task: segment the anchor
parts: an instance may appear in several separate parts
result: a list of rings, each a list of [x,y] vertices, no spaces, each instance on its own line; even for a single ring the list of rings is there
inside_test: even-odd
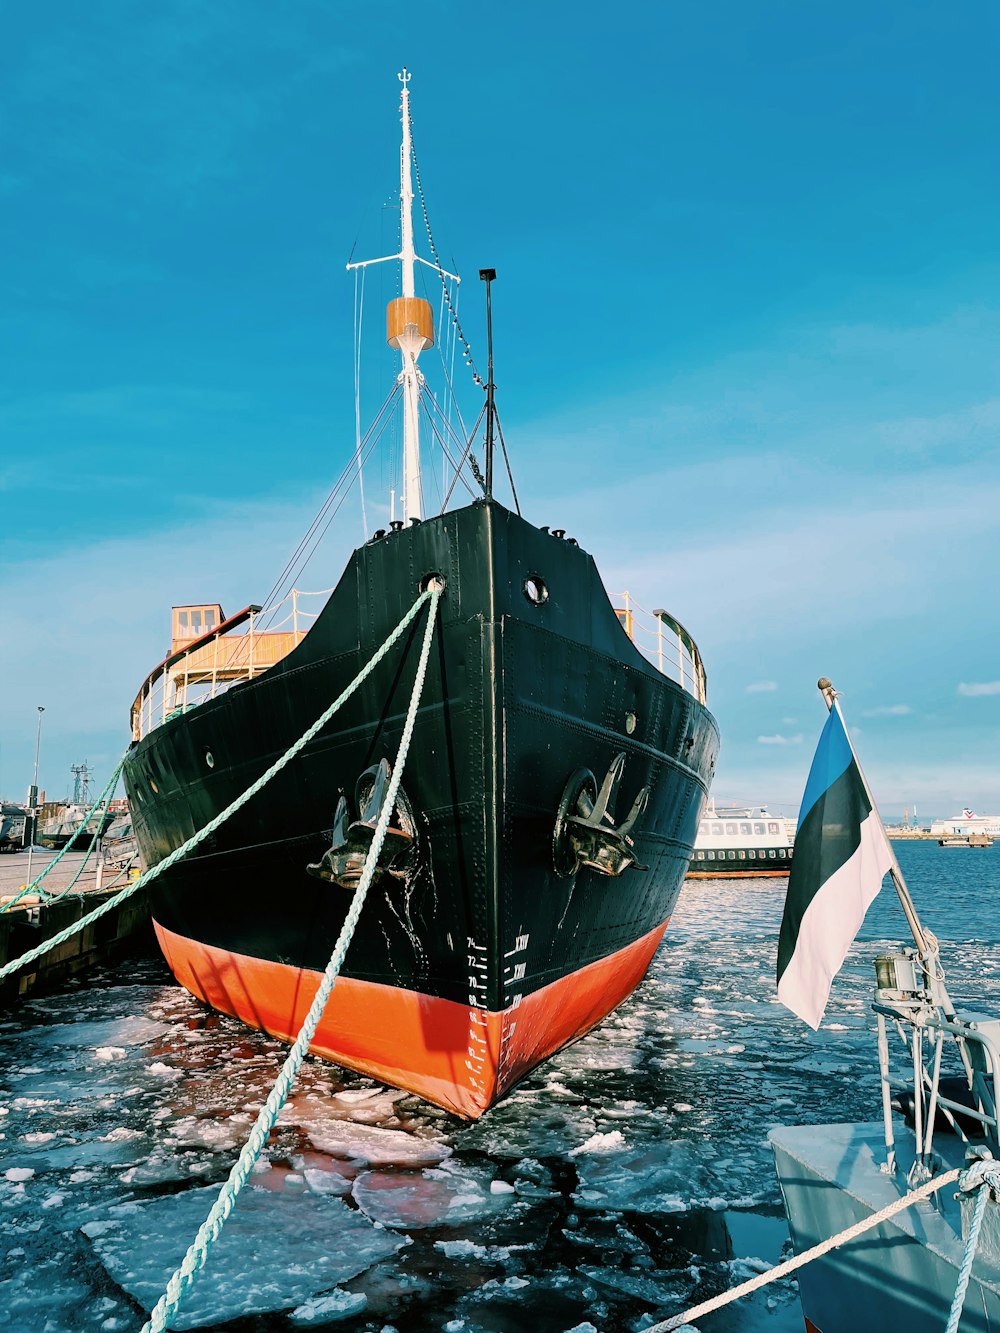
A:
[[[354,888],[360,880],[378,821],[385,804],[391,771],[388,760],[384,758],[378,764],[364,771],[356,783],[354,804],[358,816],[352,820],[351,804],[342,790],[336,808],[330,846],[318,863],[307,865],[308,874],[346,888]],[[394,811],[377,862],[377,872],[403,881],[414,868],[417,857],[417,823],[412,806],[401,787],[397,791]]]
[[[583,866],[605,876],[618,877],[628,868],[644,871],[649,869],[636,860],[631,831],[648,804],[650,789],[647,785],[640,789],[626,818],[619,825],[614,822],[614,807],[625,764],[625,753],[621,752],[613,760],[598,791],[596,779],[590,769],[579,769],[571,776],[564,789],[557,813],[553,838],[553,862],[556,873],[563,878],[572,877]]]

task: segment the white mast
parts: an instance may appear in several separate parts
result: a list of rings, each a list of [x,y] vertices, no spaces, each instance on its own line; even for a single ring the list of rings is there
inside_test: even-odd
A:
[[[401,263],[401,296],[389,302],[387,309],[387,342],[401,353],[401,368],[398,380],[403,392],[404,418],[403,458],[404,470],[402,492],[403,512],[405,521],[423,518],[421,484],[419,433],[419,396],[423,378],[417,367],[417,360],[423,349],[433,346],[434,336],[433,312],[429,302],[415,295],[414,274],[415,262],[425,264],[443,277],[459,281],[456,276],[417,255],[414,248],[412,214],[413,194],[411,174],[412,154],[408,86],[411,76],[405,67],[398,76],[402,85],[401,102],[400,196],[401,248],[397,255],[347,265],[348,269],[363,269],[370,265],[398,259]]]
[[[388,321],[389,342],[400,350],[404,408],[403,467],[403,491],[404,521],[423,517],[421,487],[418,402],[420,382],[417,360],[421,351],[433,342],[433,316],[428,304],[426,325],[422,329],[417,310],[403,308],[399,322],[394,330],[391,305]],[[411,76],[405,67],[398,77],[402,84],[401,107],[402,137],[400,161],[401,269],[403,303],[415,303],[414,276],[414,252],[412,218],[411,145],[408,84]]]

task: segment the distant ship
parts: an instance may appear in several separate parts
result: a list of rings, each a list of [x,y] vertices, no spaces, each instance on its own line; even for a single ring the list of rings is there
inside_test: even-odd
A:
[[[75,845],[80,844],[80,850],[86,850],[84,838],[91,838],[97,827],[102,835],[114,819],[114,814],[96,811],[87,819],[91,807],[90,786],[90,773],[87,762],[71,767],[74,778],[73,796],[64,802],[47,803],[40,814],[35,839],[35,844],[55,850],[61,850],[79,832]],[[87,820],[87,829],[82,829]]]
[[[939,838],[948,838],[955,837],[966,838],[970,835],[983,835],[989,838],[1000,837],[1000,816],[980,816],[968,808],[964,808],[962,814],[948,819],[933,821],[930,827],[931,835]]]
[[[792,861],[795,826],[794,821],[770,814],[765,807],[717,807],[711,802],[700,821],[691,862],[687,874],[688,878],[787,876]]]
[[[153,867],[223,811],[293,745],[372,658],[424,589],[443,592],[411,746],[381,863],[311,1050],[474,1119],[542,1061],[598,1023],[642,980],[666,927],[681,887],[720,743],[697,646],[681,625],[661,612],[652,662],[633,641],[589,554],[562,530],[534,525],[493,498],[493,381],[485,382],[486,468],[465,464],[476,432],[458,442],[454,477],[468,483],[474,498],[461,508],[424,512],[417,423],[435,407],[415,359],[434,339],[432,306],[414,290],[409,74],[402,73],[400,290],[387,309],[387,338],[402,358],[403,515],[351,554],[343,576],[306,632],[259,633],[257,605],[226,621],[217,605],[175,608],[173,649],[141,687],[132,712],[134,743],[123,771],[143,864]],[[298,1033],[351,905],[399,746],[428,610],[336,716],[264,790],[149,886],[159,943],[177,979],[204,1002],[288,1041]]]
[[[24,808],[16,804],[4,802],[0,804],[0,852],[10,852],[20,850],[25,844],[26,821],[27,817]]]

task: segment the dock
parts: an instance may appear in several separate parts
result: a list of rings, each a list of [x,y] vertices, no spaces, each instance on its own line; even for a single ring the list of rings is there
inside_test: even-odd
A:
[[[41,884],[46,894],[29,894],[8,911],[0,911],[0,967],[68,927],[121,890],[127,882],[128,871],[105,865],[99,873],[93,857],[74,885],[70,886],[84,859],[84,852],[69,851]],[[118,959],[133,950],[141,954],[153,948],[148,902],[141,891],[35,961],[24,970],[0,981],[0,1006],[6,1006],[23,997],[44,991],[100,964]],[[0,909],[15,897],[26,883],[28,856],[22,852],[0,857]],[[36,848],[32,857],[32,878],[36,878],[57,853]]]

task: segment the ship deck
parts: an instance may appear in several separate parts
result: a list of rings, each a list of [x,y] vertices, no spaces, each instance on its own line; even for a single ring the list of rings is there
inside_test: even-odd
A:
[[[844,1333],[861,1328],[907,1327],[910,1333],[944,1328],[964,1253],[962,1208],[952,1185],[806,1267],[798,1275],[806,1324],[818,1333]],[[912,1135],[902,1134],[897,1145],[897,1172],[890,1177],[881,1168],[886,1156],[883,1127],[881,1122],[778,1127],[769,1134],[796,1254],[804,1251],[897,1200],[909,1191],[906,1176],[914,1160]],[[1000,1207],[991,1204],[987,1210],[962,1322],[963,1330],[995,1330],[1000,1324]],[[953,1134],[937,1134],[934,1140],[943,1171],[964,1165],[966,1145]]]

